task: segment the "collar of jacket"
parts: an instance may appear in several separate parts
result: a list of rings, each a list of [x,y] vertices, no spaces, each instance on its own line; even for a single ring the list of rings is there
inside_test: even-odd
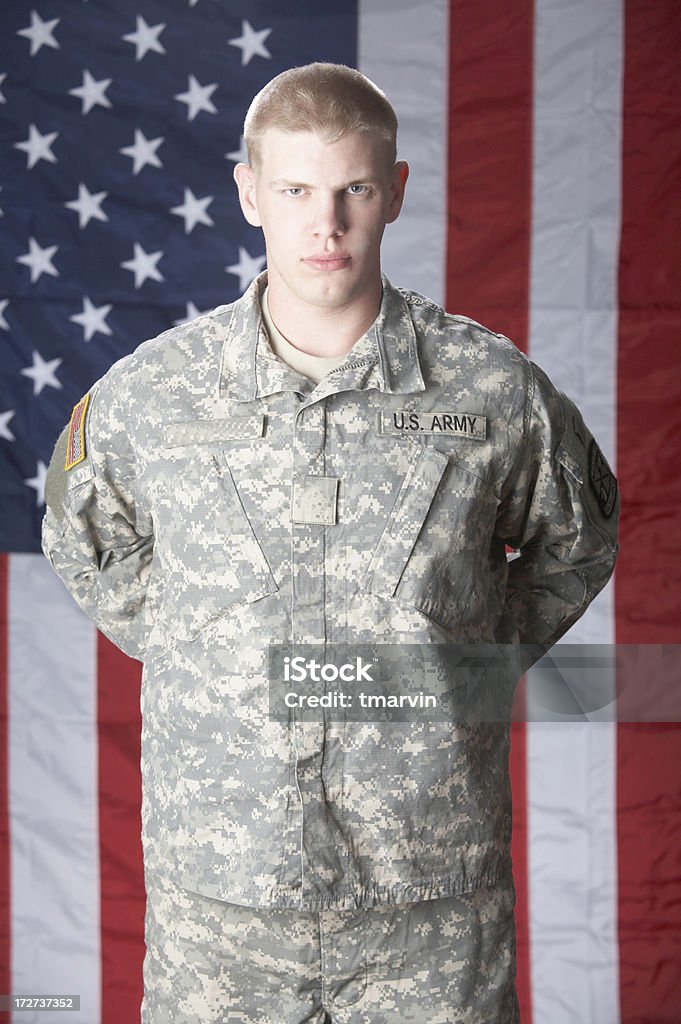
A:
[[[425,390],[418,355],[416,334],[407,302],[403,294],[382,275],[383,295],[378,317],[363,337],[358,340],[343,362],[317,385],[288,366],[272,352],[262,320],[260,296],[268,278],[264,271],[233,305],[221,356],[219,393],[221,398],[246,402],[282,391],[291,390],[318,400],[329,394],[341,391],[374,388],[392,394],[406,394]]]

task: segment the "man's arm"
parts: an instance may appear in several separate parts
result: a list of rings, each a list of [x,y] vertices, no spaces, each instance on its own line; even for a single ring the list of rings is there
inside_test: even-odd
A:
[[[580,617],[611,576],[616,558],[619,499],[617,483],[574,403],[555,389],[542,370],[530,363],[530,384],[525,414],[524,440],[513,472],[502,497],[496,534],[521,554],[510,562],[505,608],[517,626],[522,644],[537,646],[537,657],[555,643]]]
[[[135,460],[129,431],[110,382],[105,378],[91,390],[85,411],[76,412],[58,440],[48,471],[45,494],[47,506],[42,535],[44,552],[80,607],[92,618],[100,630],[127,654],[142,659],[150,622],[145,607],[153,548],[153,531],[150,517],[144,511],[137,489]]]

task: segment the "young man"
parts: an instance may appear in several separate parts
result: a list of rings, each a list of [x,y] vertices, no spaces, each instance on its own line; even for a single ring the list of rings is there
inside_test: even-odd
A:
[[[422,1022],[517,1022],[507,757],[509,689],[503,676],[492,676],[492,719],[469,720],[445,657],[435,661],[448,713],[390,721],[374,713],[304,715],[296,686],[286,684],[285,717],[270,713],[275,645],[299,654],[308,678],[322,679],[315,694],[358,700],[371,675],[360,653],[405,650],[405,663],[382,680],[411,696],[428,676],[418,666],[458,644],[550,646],[578,619],[613,570],[618,502],[616,483],[578,411],[508,340],[415,294],[395,289],[380,273],[381,234],[400,213],[409,168],[396,158],[396,117],[385,95],[357,71],[317,63],[278,75],[253,101],[244,125],[249,162],[234,169],[244,216],[265,233],[267,270],[238,301],[145,344],[114,366],[77,407],[51,462],[43,548],[78,602],[122,649],[143,660],[143,833],[148,896],[143,1024],[253,1021],[262,1024]],[[334,664],[335,645],[350,658]],[[507,544],[521,553],[509,563]]]

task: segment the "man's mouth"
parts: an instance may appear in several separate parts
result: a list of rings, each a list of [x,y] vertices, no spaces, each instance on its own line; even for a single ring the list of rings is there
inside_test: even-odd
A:
[[[349,255],[342,253],[334,253],[332,254],[324,253],[322,254],[315,254],[309,257],[304,258],[303,262],[317,270],[324,272],[330,272],[345,269],[350,265],[351,259]]]

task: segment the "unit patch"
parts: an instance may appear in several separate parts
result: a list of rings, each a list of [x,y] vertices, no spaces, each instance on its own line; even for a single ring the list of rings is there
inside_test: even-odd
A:
[[[589,450],[589,480],[596,497],[602,515],[606,518],[610,518],[614,510],[617,496],[617,481],[596,442],[592,438]]]
[[[390,413],[381,410],[381,422],[380,433],[385,434],[407,435],[419,432],[433,434],[443,434],[464,436],[476,440],[485,440],[487,435],[487,418],[481,415],[449,410],[445,412],[429,412],[397,411]]]
[[[90,397],[89,391],[77,404],[73,409],[69,425],[66,453],[65,470],[69,470],[84,460],[86,456],[85,421]]]

